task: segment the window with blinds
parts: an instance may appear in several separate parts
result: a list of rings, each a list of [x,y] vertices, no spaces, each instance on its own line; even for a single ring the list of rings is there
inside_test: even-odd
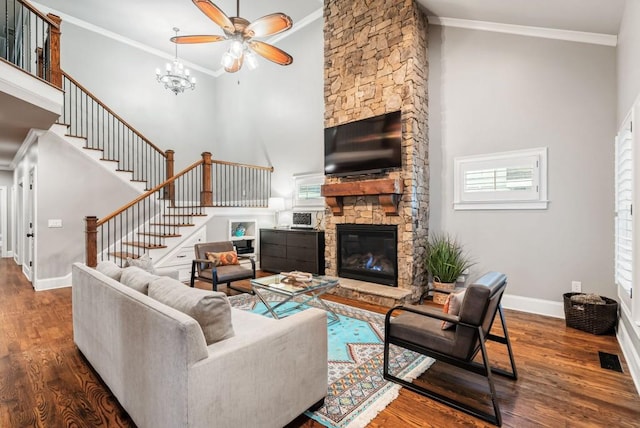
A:
[[[454,209],[543,209],[547,207],[546,188],[546,177],[547,149],[543,148],[534,149],[475,156],[459,157],[454,160]]]
[[[629,292],[632,288],[633,258],[632,220],[633,176],[633,166],[632,125],[630,121],[620,133],[616,139],[615,174],[615,276],[616,284]]]

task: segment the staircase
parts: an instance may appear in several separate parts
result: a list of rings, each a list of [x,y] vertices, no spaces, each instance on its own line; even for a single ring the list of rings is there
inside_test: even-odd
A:
[[[98,259],[113,260],[122,265],[127,257],[136,258],[147,252],[157,263],[206,223],[213,207],[266,207],[270,193],[272,168],[213,160],[210,153],[203,153],[202,158],[178,174],[174,174],[174,152],[161,150],[73,78],[60,68],[60,18],[54,15],[45,15],[23,0],[4,0],[5,16],[4,38],[7,43],[0,56],[5,60],[64,91],[63,111],[57,123],[50,130],[119,177],[141,194],[132,201],[101,219],[92,216],[86,217],[86,259],[89,266],[95,267]]]

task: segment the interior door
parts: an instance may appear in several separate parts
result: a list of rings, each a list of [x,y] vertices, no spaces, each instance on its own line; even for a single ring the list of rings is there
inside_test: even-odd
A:
[[[23,271],[29,281],[33,283],[35,268],[34,264],[35,242],[34,208],[34,178],[35,172],[32,168],[29,173],[27,185],[24,188],[25,196],[24,200],[25,204],[25,222],[24,229],[26,233],[25,238],[25,257],[23,263]]]
[[[7,257],[7,253],[8,237],[7,233],[8,209],[7,186],[0,186],[0,257]]]

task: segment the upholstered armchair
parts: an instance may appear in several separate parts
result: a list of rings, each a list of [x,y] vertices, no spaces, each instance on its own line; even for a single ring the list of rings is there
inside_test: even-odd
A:
[[[492,374],[497,374],[517,380],[517,373],[513,354],[501,305],[501,299],[507,283],[505,274],[489,272],[467,288],[461,302],[458,315],[449,314],[433,307],[408,305],[395,307],[388,311],[385,321],[384,364],[384,378],[444,404],[500,426],[502,420]],[[494,414],[488,413],[422,386],[397,377],[389,372],[389,348],[391,344],[429,356],[438,361],[453,365],[485,377],[488,383]],[[488,339],[506,345],[511,367],[511,372],[491,366],[485,343]],[[496,314],[500,315],[503,336],[498,336],[490,333]],[[473,360],[480,352],[482,364]]]
[[[238,254],[238,259],[248,259],[251,263],[251,269],[238,264],[223,265],[217,266],[212,261],[207,258],[207,253],[222,253],[234,251],[234,247],[232,241],[224,241],[220,242],[200,243],[195,245],[195,258],[192,263],[192,269],[190,282],[190,286],[194,288],[194,283],[196,279],[203,281],[212,283],[213,290],[217,292],[217,287],[219,283],[226,283],[228,288],[243,292],[248,291],[232,287],[231,282],[246,279],[252,279],[256,277],[255,261],[253,257],[245,257]]]

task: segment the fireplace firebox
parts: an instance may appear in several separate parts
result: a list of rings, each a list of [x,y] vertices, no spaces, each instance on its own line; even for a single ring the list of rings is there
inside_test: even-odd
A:
[[[397,238],[397,225],[371,225],[349,224],[337,224],[337,266],[338,276],[381,284],[396,287],[398,275]]]

